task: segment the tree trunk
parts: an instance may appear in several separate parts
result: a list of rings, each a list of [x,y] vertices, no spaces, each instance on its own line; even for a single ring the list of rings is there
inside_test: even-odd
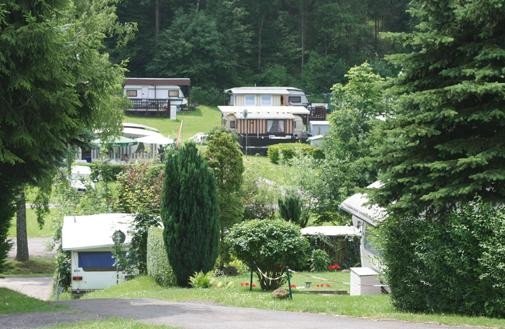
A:
[[[260,17],[260,19],[258,25],[258,41],[257,48],[258,52],[257,61],[257,66],[259,72],[261,70],[262,62],[262,35],[264,24],[265,17],[263,13]]]
[[[158,43],[158,39],[160,28],[160,22],[159,18],[160,14],[160,4],[159,0],[155,0],[155,38],[155,42],[156,46]]]
[[[18,195],[16,199],[16,204],[17,210],[16,215],[17,243],[17,247],[16,260],[25,262],[29,260],[29,255],[27,235],[26,216],[26,206],[25,193],[23,189]]]

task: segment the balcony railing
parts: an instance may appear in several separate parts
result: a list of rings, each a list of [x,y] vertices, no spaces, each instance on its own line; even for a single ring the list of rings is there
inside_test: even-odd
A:
[[[170,116],[170,99],[130,99],[131,105],[127,110],[128,113],[140,114],[157,115],[165,115]]]

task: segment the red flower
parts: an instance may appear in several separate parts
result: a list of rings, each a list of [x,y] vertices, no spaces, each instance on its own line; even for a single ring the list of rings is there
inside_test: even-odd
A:
[[[336,263],[328,265],[328,270],[331,271],[337,271],[341,269],[340,265]]]
[[[296,289],[298,287],[294,284],[292,284],[291,283],[290,288],[292,288]]]

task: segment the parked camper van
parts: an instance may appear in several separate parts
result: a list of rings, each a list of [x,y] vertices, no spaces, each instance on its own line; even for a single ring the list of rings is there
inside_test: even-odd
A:
[[[116,272],[115,261],[112,253],[114,246],[113,237],[114,233],[119,231],[123,233],[125,238],[123,244],[124,248],[128,247],[131,241],[131,237],[129,231],[135,215],[119,213],[110,213],[85,216],[65,216],[62,231],[62,250],[71,252],[71,290],[75,295],[94,290],[107,288],[125,280],[125,274],[121,272]]]

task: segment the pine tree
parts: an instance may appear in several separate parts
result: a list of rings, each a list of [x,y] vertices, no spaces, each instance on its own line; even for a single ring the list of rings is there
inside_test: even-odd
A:
[[[413,33],[398,35],[408,52],[391,56],[392,60],[401,66],[401,72],[396,81],[396,90],[399,100],[399,105],[394,115],[387,124],[384,142],[377,158],[378,167],[382,171],[381,178],[384,185],[376,199],[383,205],[389,207],[390,212],[417,214],[424,210],[430,213],[440,213],[458,203],[473,199],[477,194],[484,200],[505,200],[505,48],[505,0],[475,0],[471,1],[412,1],[410,11],[418,23]]]
[[[169,261],[174,271],[179,286],[188,286],[190,276],[197,272],[207,272],[213,268],[218,252],[219,226],[217,215],[218,211],[215,180],[205,160],[198,154],[198,150],[194,144],[190,143],[184,145],[180,148],[170,152],[167,157],[161,205],[161,215],[164,226],[164,237]]]

